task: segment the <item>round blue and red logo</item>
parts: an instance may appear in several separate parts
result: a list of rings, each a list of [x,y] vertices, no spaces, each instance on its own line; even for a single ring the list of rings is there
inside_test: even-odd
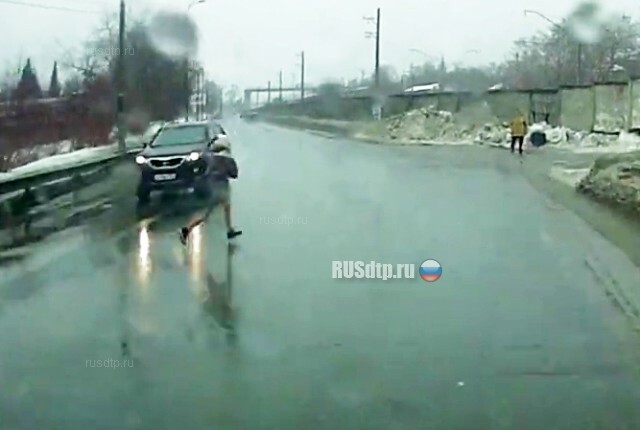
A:
[[[441,277],[442,273],[442,267],[436,260],[430,259],[424,261],[420,266],[419,272],[422,279],[427,282],[435,282]]]

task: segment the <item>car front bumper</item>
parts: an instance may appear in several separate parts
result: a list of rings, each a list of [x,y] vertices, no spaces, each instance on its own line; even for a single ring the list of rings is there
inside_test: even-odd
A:
[[[206,163],[200,159],[194,162],[186,161],[176,168],[166,169],[156,169],[152,167],[147,163],[141,166],[140,186],[150,190],[179,189],[190,188],[196,186],[199,181],[206,177],[207,167]]]

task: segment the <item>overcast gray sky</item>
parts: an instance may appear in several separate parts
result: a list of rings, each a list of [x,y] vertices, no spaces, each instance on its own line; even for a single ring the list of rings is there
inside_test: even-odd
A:
[[[548,28],[550,24],[535,16],[524,16],[523,9],[535,9],[558,21],[573,9],[578,2],[571,0],[496,0],[490,1],[468,0],[329,0],[315,1],[293,0],[208,0],[192,8],[190,13],[198,25],[201,37],[198,57],[205,65],[208,75],[224,85],[236,84],[242,87],[266,84],[269,79],[275,84],[282,69],[285,85],[299,79],[299,52],[305,49],[308,81],[319,82],[329,77],[348,78],[360,77],[361,71],[371,73],[374,62],[374,40],[364,38],[365,31],[375,29],[361,18],[366,15],[373,16],[377,7],[381,7],[381,64],[391,64],[399,72],[424,61],[424,56],[409,49],[420,49],[437,59],[443,54],[448,64],[458,63],[476,65],[504,59],[510,52],[513,40]],[[5,68],[23,58],[31,57],[41,79],[47,79],[53,62],[68,49],[80,44],[100,22],[101,15],[49,10],[4,2],[11,1],[95,11],[117,11],[118,0],[0,0],[0,17],[4,41],[0,55],[0,65]],[[145,14],[149,11],[169,8],[186,11],[189,0],[129,0],[127,4],[133,15]],[[637,18],[640,14],[640,4],[635,0],[610,0],[603,6],[610,11],[624,12]]]

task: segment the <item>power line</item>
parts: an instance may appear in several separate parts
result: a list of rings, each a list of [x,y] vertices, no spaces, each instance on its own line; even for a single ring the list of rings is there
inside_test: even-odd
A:
[[[81,3],[88,4],[86,3],[92,4],[104,6],[105,5],[105,1],[95,0],[64,0],[67,1],[79,2]]]
[[[101,12],[78,9],[64,7],[44,5],[43,4],[33,3],[15,0],[0,0],[0,3],[4,3],[28,7],[44,9],[51,10],[55,10],[69,12],[91,14],[99,14]]]

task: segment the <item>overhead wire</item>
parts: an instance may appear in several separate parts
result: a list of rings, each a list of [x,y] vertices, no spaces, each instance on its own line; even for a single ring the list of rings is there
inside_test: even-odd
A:
[[[83,9],[79,9],[68,7],[47,5],[25,1],[19,0],[0,0],[0,3],[10,4],[20,6],[50,10],[55,10],[60,11],[77,13],[94,14],[102,14],[98,11],[94,11]]]

